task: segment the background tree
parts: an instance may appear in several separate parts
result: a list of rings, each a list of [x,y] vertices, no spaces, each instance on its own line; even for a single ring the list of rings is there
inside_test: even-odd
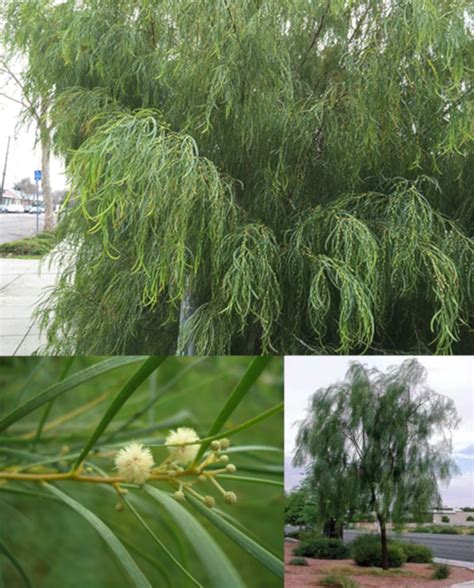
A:
[[[320,517],[328,518],[319,509],[320,504],[340,522],[344,513],[351,509],[374,512],[380,527],[383,568],[388,569],[387,538],[386,524],[390,519],[396,523],[404,522],[409,514],[416,516],[435,506],[441,506],[438,484],[449,480],[457,468],[450,456],[452,445],[446,433],[457,424],[457,415],[453,401],[436,393],[426,385],[426,372],[417,360],[410,359],[384,373],[357,363],[352,364],[343,381],[316,392],[311,399],[307,417],[300,425],[294,461],[296,465],[309,464]]]
[[[292,490],[285,495],[285,524],[301,527],[312,527],[316,524],[317,518],[315,510],[314,502],[311,495],[310,489],[305,480],[303,483],[296,488]]]
[[[37,96],[49,96],[53,147],[65,157],[73,201],[60,232],[75,249],[74,266],[67,269],[41,315],[49,334],[49,351],[66,353],[181,352],[191,348],[197,353],[310,353],[396,351],[429,353],[470,352],[468,323],[471,317],[473,248],[468,235],[473,219],[472,110],[469,69],[472,52],[467,0],[336,0],[238,0],[81,0],[29,0],[7,4],[2,34],[8,48],[26,57],[25,77]]]
[[[36,192],[36,188],[32,181],[28,178],[24,178],[19,181],[16,182],[13,186],[14,189],[19,191],[24,194],[29,195],[34,195]]]

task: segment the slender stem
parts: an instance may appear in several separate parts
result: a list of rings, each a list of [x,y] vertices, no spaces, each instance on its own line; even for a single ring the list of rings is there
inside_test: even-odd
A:
[[[29,481],[42,482],[68,480],[77,482],[81,482],[105,484],[110,484],[125,483],[128,481],[122,476],[92,476],[72,471],[64,473],[36,473],[0,472],[0,479],[22,481]],[[161,480],[166,481],[181,477],[200,475],[200,471],[193,469],[175,472],[173,476],[166,474],[153,474],[149,477],[149,481],[156,481]]]

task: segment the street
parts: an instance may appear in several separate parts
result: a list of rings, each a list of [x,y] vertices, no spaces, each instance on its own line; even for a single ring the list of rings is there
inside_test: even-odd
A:
[[[392,534],[391,536],[397,540],[423,544],[431,548],[435,557],[439,558],[463,561],[474,562],[474,536],[464,535],[451,535],[420,533],[405,533],[398,535]],[[344,530],[344,541],[349,542],[362,533],[357,531]]]
[[[20,213],[5,213],[0,215],[0,243],[5,243],[34,235],[36,231],[36,214]],[[44,214],[39,214],[39,231],[43,230],[44,222]]]

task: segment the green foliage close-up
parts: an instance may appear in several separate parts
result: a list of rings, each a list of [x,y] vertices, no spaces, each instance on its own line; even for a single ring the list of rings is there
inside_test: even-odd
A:
[[[0,586],[32,586],[36,588],[182,587],[231,588],[283,586],[283,539],[284,511],[283,472],[283,379],[281,358],[239,357],[190,358],[125,356],[114,358],[1,358],[0,367]],[[119,463],[120,450],[135,443],[143,444],[139,454],[153,461],[155,467],[140,465],[144,480],[129,476]],[[189,441],[171,441],[170,431],[198,434]],[[138,467],[136,457],[130,467]]]
[[[55,153],[65,160],[70,188],[59,229],[62,278],[37,314],[48,339],[45,351],[55,354],[163,354],[454,353],[472,352],[473,247],[471,238],[474,214],[471,81],[473,49],[469,0],[201,0],[3,0],[1,35],[7,59],[25,64],[20,76],[29,103],[41,108]]]

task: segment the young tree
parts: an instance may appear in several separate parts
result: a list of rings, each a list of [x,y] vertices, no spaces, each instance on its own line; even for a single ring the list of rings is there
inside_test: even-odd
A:
[[[438,484],[449,480],[457,468],[450,456],[451,444],[446,432],[457,425],[457,415],[453,401],[436,393],[426,385],[426,371],[416,359],[410,359],[384,373],[367,367],[357,362],[352,364],[343,381],[318,391],[312,396],[307,417],[300,425],[294,461],[296,465],[309,464],[319,513],[319,505],[326,505],[326,511],[339,514],[360,508],[375,514],[380,527],[383,568],[388,569],[387,537],[386,521],[402,522],[408,514],[418,515],[432,507],[441,505]],[[440,441],[434,442],[435,435]]]
[[[43,326],[49,330],[49,351],[88,353],[182,353],[191,348],[196,354],[375,352],[469,352],[473,248],[467,236],[473,214],[470,81],[468,67],[471,37],[466,16],[468,0],[342,0],[322,2],[318,0],[80,0],[28,0],[7,5],[3,37],[9,48],[26,57],[25,75],[38,94],[50,97],[53,148],[66,159],[72,199],[61,232],[75,248],[74,267],[67,267],[43,314]]]

